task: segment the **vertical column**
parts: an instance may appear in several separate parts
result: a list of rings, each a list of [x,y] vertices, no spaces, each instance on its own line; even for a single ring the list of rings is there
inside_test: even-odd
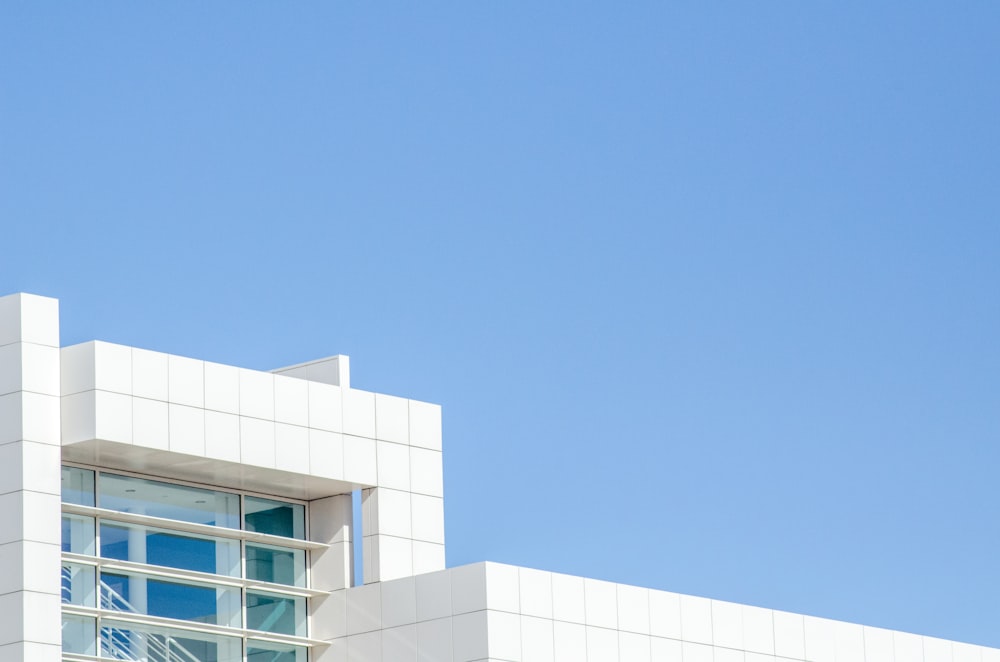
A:
[[[346,636],[346,589],[351,586],[353,563],[352,526],[353,518],[352,495],[344,494],[311,501],[309,505],[309,538],[314,541],[329,544],[329,549],[311,552],[311,588],[333,592],[328,597],[310,599],[310,637],[329,641],[334,644],[313,654],[318,660],[340,662],[344,659],[340,645]]]
[[[60,552],[60,386],[58,302],[54,299],[24,294],[16,294],[0,298],[0,569],[0,659],[13,662],[57,662],[61,659]]]

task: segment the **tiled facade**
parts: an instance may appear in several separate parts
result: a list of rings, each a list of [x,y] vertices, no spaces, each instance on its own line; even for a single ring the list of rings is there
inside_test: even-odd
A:
[[[441,412],[437,405],[351,388],[347,356],[337,356],[267,373],[96,341],[61,348],[57,300],[22,294],[0,298],[0,563],[1,659],[16,662],[117,659],[181,662],[294,661],[333,662],[471,662],[481,660],[540,662],[1000,662],[1000,650],[700,598],[491,563],[445,569]],[[247,509],[243,526],[190,520],[166,500],[149,511],[102,501],[101,484],[130,481],[248,503],[253,500],[305,509],[305,533],[295,539],[253,529]],[[182,588],[236,597],[237,610],[224,625],[157,612],[152,589],[172,582]],[[195,572],[146,554],[146,542],[172,537],[191,545],[243,550],[234,575]],[[272,574],[261,581],[250,568],[250,550],[307,558],[307,582],[284,586]],[[254,619],[255,601],[265,596],[307,606],[307,628],[284,632],[270,619]],[[62,467],[97,479],[94,506],[69,500],[59,476]],[[364,578],[353,578],[353,495],[360,494]],[[96,530],[90,551],[68,550],[66,521]],[[92,646],[64,650],[60,622],[82,623]],[[128,542],[142,557],[116,558],[102,529],[128,531]],[[103,579],[128,575],[140,597],[115,593]],[[87,581],[101,598],[75,598]],[[180,513],[164,519],[149,514],[169,507]],[[207,642],[179,645],[202,632]]]

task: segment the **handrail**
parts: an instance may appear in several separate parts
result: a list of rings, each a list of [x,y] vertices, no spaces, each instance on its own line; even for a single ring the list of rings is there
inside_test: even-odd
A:
[[[108,626],[102,628],[102,637],[110,643],[109,652],[114,658],[139,662],[139,658],[128,656],[128,651],[134,647],[143,648],[151,648],[160,654],[163,662],[202,662],[172,636],[165,634],[153,634],[135,630]],[[122,612],[141,613],[127,599],[103,580],[100,583],[101,608]],[[123,640],[125,645],[114,645],[118,634],[117,639]],[[105,637],[105,630],[109,634]]]

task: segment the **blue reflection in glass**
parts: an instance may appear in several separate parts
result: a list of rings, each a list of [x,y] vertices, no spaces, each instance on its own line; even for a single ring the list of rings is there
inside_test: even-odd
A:
[[[216,573],[216,542],[212,540],[156,531],[145,531],[138,528],[102,523],[101,528],[101,553],[103,557],[182,569],[211,573]],[[130,550],[130,532],[135,536],[144,536],[145,555],[141,555],[141,550]]]
[[[245,500],[245,530],[273,535],[300,539],[304,538],[304,505],[247,496]]]

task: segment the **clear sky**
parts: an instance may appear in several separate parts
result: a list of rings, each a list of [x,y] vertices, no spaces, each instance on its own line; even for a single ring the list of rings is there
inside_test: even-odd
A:
[[[354,386],[442,403],[445,420],[448,564],[494,560],[1000,646],[1000,2],[949,2],[24,2],[0,4],[0,292],[29,291],[62,299],[64,344],[96,338],[265,370],[339,352],[351,355]]]

